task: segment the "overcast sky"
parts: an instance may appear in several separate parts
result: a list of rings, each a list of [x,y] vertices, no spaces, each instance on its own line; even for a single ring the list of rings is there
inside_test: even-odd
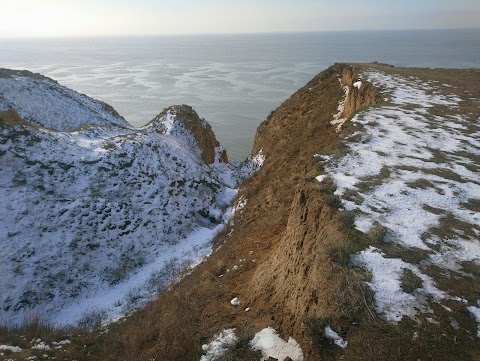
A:
[[[1,0],[0,9],[2,16],[0,23],[0,37],[126,35],[232,33],[345,30],[447,28],[480,27],[480,0],[344,0],[338,1],[322,0],[127,0]]]

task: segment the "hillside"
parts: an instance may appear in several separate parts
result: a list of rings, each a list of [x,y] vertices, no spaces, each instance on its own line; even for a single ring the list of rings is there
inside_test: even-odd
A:
[[[81,360],[257,360],[271,356],[278,359],[311,360],[480,360],[480,268],[479,213],[480,95],[478,70],[406,69],[377,64],[336,64],[318,75],[275,110],[258,128],[250,162],[263,164],[253,176],[248,177],[240,184],[233,208],[233,218],[215,239],[213,253],[176,283],[159,294],[158,298],[127,317],[92,332],[61,330],[47,333],[26,328],[31,337],[40,337],[51,345],[69,339],[59,352],[52,347],[47,355]],[[7,356],[19,359],[32,355],[30,341],[21,338],[22,334],[5,332],[0,342],[23,349]],[[277,339],[272,329],[288,343]]]
[[[236,168],[230,165],[209,124],[186,105],[167,108],[140,130],[133,128],[109,106],[63,87],[48,79],[31,73],[2,70],[0,81],[0,188],[2,203],[0,210],[0,238],[1,242],[0,267],[0,318],[9,322],[18,322],[31,313],[59,324],[77,322],[90,313],[101,313],[104,320],[113,319],[144,303],[160,289],[171,282],[172,272],[198,260],[210,252],[209,241],[222,229],[231,199],[235,194]]]

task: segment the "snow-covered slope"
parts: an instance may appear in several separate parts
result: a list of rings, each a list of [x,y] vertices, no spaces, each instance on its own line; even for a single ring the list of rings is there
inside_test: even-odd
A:
[[[450,301],[459,302],[466,313],[467,305],[474,308],[480,300],[476,299],[466,299],[464,294],[455,294],[452,290],[440,287],[432,276],[434,267],[438,267],[445,274],[452,272],[452,278],[469,277],[463,269],[465,261],[480,265],[480,217],[474,206],[479,204],[480,189],[478,157],[480,153],[480,129],[477,123],[455,112],[461,100],[455,94],[441,94],[438,84],[411,77],[393,76],[376,70],[364,71],[365,77],[389,95],[390,105],[371,109],[358,114],[352,119],[353,125],[363,129],[350,136],[352,140],[360,137],[361,141],[346,142],[349,151],[342,158],[324,157],[326,171],[333,177],[337,186],[336,194],[341,197],[344,208],[354,214],[356,228],[366,233],[373,233],[383,229],[388,244],[393,244],[400,249],[421,251],[428,256],[416,263],[385,255],[382,243],[372,246],[353,256],[351,263],[366,267],[373,277],[368,284],[374,293],[377,311],[394,324],[406,316],[414,318],[423,312],[433,312],[430,306],[433,301],[439,303]],[[407,292],[402,287],[402,282],[411,273],[417,281],[413,291]],[[325,174],[316,178],[324,182]],[[437,323],[435,316],[430,319]]]
[[[62,131],[69,131],[92,125],[108,127],[114,126],[128,128],[132,128],[112,107],[103,102],[91,98],[60,85],[53,80],[27,71],[19,71],[4,69],[0,69],[0,111],[13,108],[27,121],[50,129]]]
[[[14,108],[30,122],[50,127],[31,126],[22,122],[0,122],[0,304],[0,319],[19,319],[32,312],[59,322],[76,321],[87,309],[98,308],[112,317],[124,312],[157,290],[174,269],[194,261],[209,252],[209,241],[222,226],[223,218],[235,193],[235,179],[232,166],[217,160],[212,164],[206,164],[202,158],[202,151],[191,133],[185,129],[178,113],[192,112],[191,108],[183,106],[170,107],[147,126],[135,130],[113,112],[99,110],[103,104],[59,86],[46,79],[19,77],[0,79],[0,105]],[[109,127],[91,127],[67,133],[53,130],[74,128],[96,122]]]

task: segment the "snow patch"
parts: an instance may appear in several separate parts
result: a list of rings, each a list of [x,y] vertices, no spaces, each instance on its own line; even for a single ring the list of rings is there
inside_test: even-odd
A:
[[[46,343],[40,339],[35,339],[37,340],[32,340],[32,343],[36,343],[35,345],[31,347],[31,349],[38,350],[43,350],[47,351],[51,350],[50,346]]]
[[[4,351],[8,351],[14,353],[22,352],[24,350],[18,346],[2,345],[0,345],[0,350]]]
[[[256,333],[253,339],[250,343],[251,347],[255,350],[258,350],[262,352],[262,361],[272,357],[279,360],[283,360],[289,356],[294,361],[304,361],[303,353],[298,343],[294,339],[290,337],[287,342],[281,339],[275,329],[268,327]]]
[[[234,306],[238,306],[240,305],[240,301],[239,301],[238,297],[233,298],[230,302],[230,304]]]
[[[330,326],[326,326],[324,330],[324,336],[329,339],[333,341],[334,343],[335,344],[343,349],[347,348],[348,344],[348,342],[346,341],[335,332]]]
[[[468,309],[468,310],[473,316],[476,320],[478,324],[477,338],[478,337],[480,338],[480,307],[470,306],[466,308]]]
[[[356,89],[360,89],[360,88],[362,85],[362,81],[357,81],[353,83],[353,87],[358,88]]]
[[[352,257],[351,261],[353,265],[366,267],[371,272],[372,276],[371,281],[367,282],[368,286],[374,291],[375,302],[377,311],[385,317],[389,321],[393,323],[399,322],[404,315],[413,318],[420,311],[428,311],[427,301],[431,298],[437,301],[451,297],[445,292],[438,289],[432,279],[420,271],[417,266],[405,262],[397,258],[386,258],[384,254],[377,248],[370,246],[369,248]],[[422,287],[417,289],[412,293],[406,293],[401,287],[401,279],[405,269],[412,271],[422,282]]]
[[[342,127],[346,120],[346,118],[342,118],[342,115],[344,111],[347,98],[348,98],[349,92],[349,86],[347,85],[343,85],[341,81],[341,78],[338,78],[344,94],[340,101],[339,102],[337,109],[337,113],[334,114],[333,119],[330,123],[333,125],[337,125],[336,129],[337,133],[341,131]]]
[[[211,342],[207,344],[202,345],[202,350],[206,353],[200,359],[200,361],[214,361],[223,355],[230,347],[234,346],[238,339],[235,333],[235,329],[226,329],[217,334],[216,334]]]

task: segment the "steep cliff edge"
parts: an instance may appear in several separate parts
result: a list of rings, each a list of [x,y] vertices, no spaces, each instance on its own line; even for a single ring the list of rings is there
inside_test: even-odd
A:
[[[249,199],[258,197],[267,201],[260,204],[251,217],[271,221],[274,215],[282,225],[283,230],[271,238],[272,248],[267,260],[259,265],[251,279],[249,304],[261,304],[275,314],[275,326],[299,339],[305,339],[304,321],[311,315],[338,321],[366,311],[366,294],[357,271],[347,268],[348,254],[353,248],[338,213],[329,203],[329,197],[315,179],[320,166],[313,155],[339,152],[339,137],[337,125],[331,121],[338,112],[345,120],[357,109],[378,103],[381,99],[379,91],[366,81],[360,89],[353,86],[358,76],[354,67],[338,64],[321,73],[291,97],[264,122],[259,127],[255,138],[254,151],[262,151],[266,158],[263,166],[246,190],[245,197]],[[242,217],[249,217],[248,208]]]

